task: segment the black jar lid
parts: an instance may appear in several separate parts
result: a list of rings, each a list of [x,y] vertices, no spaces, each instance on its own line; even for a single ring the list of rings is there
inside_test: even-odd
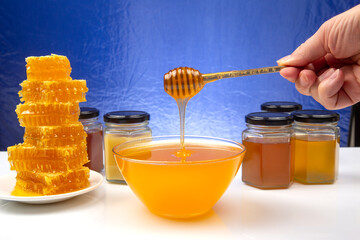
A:
[[[113,111],[115,112],[110,112],[105,114],[104,117],[104,122],[115,123],[140,123],[150,119],[150,115],[146,112],[142,111]]]
[[[250,113],[245,116],[245,122],[251,124],[255,125],[276,126],[289,125],[293,123],[293,117],[289,114],[285,113],[267,112],[252,112],[254,113]]]
[[[339,121],[340,117],[338,113],[332,111],[324,110],[299,110],[301,111],[296,111],[292,113],[293,116],[295,121],[307,123],[328,123],[335,122]]]
[[[80,107],[80,112],[79,119],[87,119],[94,118],[99,116],[99,110],[95,108],[87,107]]]
[[[270,102],[266,102],[261,105],[261,110],[269,112],[291,112],[302,109],[302,105],[298,103],[294,102],[280,101],[272,101]]]

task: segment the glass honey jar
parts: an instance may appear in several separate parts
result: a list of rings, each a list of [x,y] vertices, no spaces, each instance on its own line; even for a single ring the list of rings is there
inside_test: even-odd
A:
[[[119,183],[126,184],[126,183],[118,167],[114,157],[113,148],[117,145],[128,141],[146,137],[152,137],[152,132],[149,126],[150,115],[148,113],[141,111],[116,111],[107,113],[104,116],[105,127],[104,132],[104,141],[105,163],[105,173],[107,181],[115,183]]]
[[[337,127],[337,123],[339,120],[339,114],[331,111],[323,110],[302,110],[293,112],[292,114],[294,118],[294,151],[295,171],[294,175],[295,181],[306,184],[312,184],[333,183],[336,179],[338,170],[338,166],[340,135],[339,127]]]
[[[261,109],[262,111],[271,112],[279,112],[290,113],[294,111],[300,110],[302,109],[302,105],[298,103],[294,102],[282,101],[273,101],[269,102],[266,102],[262,104],[261,105]]]
[[[79,121],[83,124],[85,132],[88,134],[86,139],[87,143],[87,147],[88,159],[91,161],[84,165],[90,168],[90,169],[98,172],[102,171],[104,167],[103,158],[103,133],[102,124],[98,120],[99,110],[95,108],[85,107],[81,107],[80,112]]]
[[[257,112],[246,115],[245,120],[247,127],[243,132],[242,135],[243,144],[247,150],[242,165],[242,181],[247,184],[262,189],[267,189],[286,188],[290,187],[293,181],[293,171],[294,171],[291,147],[292,141],[292,128],[293,118],[290,114],[284,113],[262,112]]]

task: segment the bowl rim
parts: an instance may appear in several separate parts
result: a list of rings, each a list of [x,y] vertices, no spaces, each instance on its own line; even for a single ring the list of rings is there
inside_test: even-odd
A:
[[[180,165],[195,164],[205,164],[225,161],[229,161],[237,157],[239,157],[246,152],[246,147],[242,144],[233,140],[222,138],[209,136],[191,135],[184,135],[184,142],[188,138],[192,138],[208,140],[212,140],[229,143],[235,145],[241,149],[241,151],[237,153],[230,157],[224,158],[219,158],[207,160],[199,161],[184,161],[186,162],[178,161],[153,161],[137,159],[129,158],[121,155],[115,151],[115,149],[125,145],[130,145],[133,143],[138,142],[145,141],[149,139],[156,139],[159,141],[168,139],[173,140],[180,139],[180,135],[165,135],[161,136],[153,136],[149,137],[139,138],[119,144],[115,145],[112,150],[114,157],[117,156],[123,158],[125,161],[142,163],[142,164],[173,165],[182,164]]]

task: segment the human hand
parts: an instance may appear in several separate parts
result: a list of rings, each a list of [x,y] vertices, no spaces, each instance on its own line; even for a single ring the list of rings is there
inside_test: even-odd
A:
[[[326,21],[318,30],[314,35],[301,45],[290,55],[278,60],[278,64],[286,67],[281,70],[280,74],[289,81],[294,83],[297,90],[302,94],[311,96],[327,109],[340,109],[354,104],[360,101],[360,5],[351,9]]]

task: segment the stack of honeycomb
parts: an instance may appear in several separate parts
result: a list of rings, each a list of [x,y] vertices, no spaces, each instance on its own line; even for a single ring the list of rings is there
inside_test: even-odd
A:
[[[8,147],[8,159],[12,170],[17,170],[16,185],[11,195],[22,196],[51,195],[75,191],[87,187],[89,183],[89,168],[82,166],[88,162],[86,147],[86,134],[82,125],[78,120],[80,111],[79,102],[86,101],[85,96],[87,89],[85,80],[74,80],[70,77],[71,67],[66,56],[53,55],[47,56],[26,58],[26,64],[27,79],[21,83],[22,89],[19,93],[22,103],[17,106],[16,111],[21,126],[25,127],[24,143]]]

